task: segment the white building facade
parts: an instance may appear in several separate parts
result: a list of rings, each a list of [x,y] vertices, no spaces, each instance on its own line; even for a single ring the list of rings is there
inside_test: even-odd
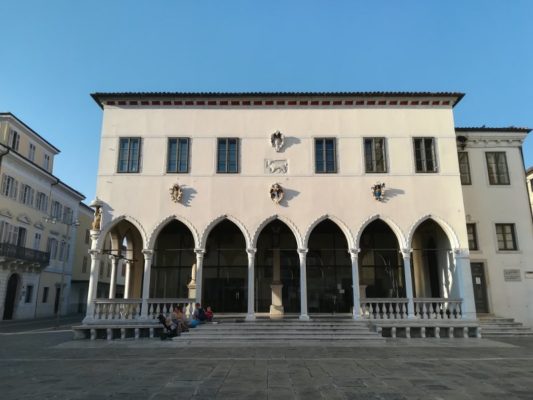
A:
[[[524,167],[517,155],[527,130],[498,133],[512,138],[499,143],[508,156],[511,185],[498,186],[500,197],[520,195],[515,208],[497,216],[488,205],[482,209],[475,206],[488,187],[467,191],[462,183],[464,164],[458,162],[458,138],[453,119],[453,108],[464,95],[460,93],[99,93],[92,96],[104,108],[96,207],[103,212],[96,218],[92,229],[91,268],[86,324],[108,318],[110,307],[130,313],[129,318],[149,319],[158,305],[192,297],[220,313],[240,313],[252,321],[258,314],[278,318],[295,313],[302,321],[319,314],[350,314],[356,319],[476,318],[477,296],[470,266],[471,260],[484,263],[488,309],[479,312],[504,313],[531,323],[533,315],[525,297],[532,289],[532,280],[525,279],[533,243],[531,218],[523,219],[521,212],[530,212],[524,184]],[[110,255],[126,262],[125,299],[122,303],[97,299],[96,285],[101,259]],[[514,225],[520,248],[489,251],[489,228],[499,221]],[[479,235],[479,252],[472,258],[466,221],[476,221],[487,237]],[[477,141],[470,165],[472,173],[483,173],[484,164],[474,160],[483,149]],[[520,272],[521,281],[503,281],[502,264]],[[508,227],[495,227],[505,242]]]

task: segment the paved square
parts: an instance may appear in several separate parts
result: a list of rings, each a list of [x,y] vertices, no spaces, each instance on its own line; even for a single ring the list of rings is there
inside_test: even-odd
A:
[[[533,399],[533,338],[492,340],[480,339],[398,339],[383,341],[366,341],[337,344],[320,343],[291,346],[277,344],[225,346],[221,345],[204,347],[180,342],[152,340],[98,341],[73,341],[68,325],[55,330],[44,324],[0,324],[0,391],[2,400],[13,399],[307,399],[455,399]]]

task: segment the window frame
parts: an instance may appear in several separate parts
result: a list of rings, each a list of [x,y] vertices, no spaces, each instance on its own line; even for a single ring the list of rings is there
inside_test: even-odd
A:
[[[142,138],[138,136],[119,137],[118,144],[117,165],[116,172],[120,174],[133,174],[141,172],[142,148]],[[121,144],[123,140],[128,140],[127,153],[126,166],[126,170],[120,170],[121,160]],[[131,144],[132,140],[138,140],[138,155],[137,166],[136,170],[133,170],[132,165],[132,159],[131,152],[132,154]]]
[[[469,250],[474,251],[478,251],[479,249],[479,243],[477,231],[477,224],[475,223],[468,223],[466,224],[467,230],[467,235]],[[471,242],[470,236],[471,232],[469,231],[469,227],[473,228],[472,229],[473,238],[474,246],[470,246],[470,242]]]
[[[315,174],[334,174],[338,173],[337,158],[337,137],[315,137],[314,140],[313,154],[314,156],[314,168]],[[333,170],[328,172],[327,168],[327,156],[326,143],[330,139],[333,143]],[[317,145],[318,141],[323,141],[323,149],[322,160],[324,167],[324,171],[318,171],[317,156]]]
[[[217,138],[216,155],[216,174],[236,174],[240,173],[240,142],[239,138],[235,137],[221,137]],[[236,171],[229,171],[229,140],[235,140],[236,152]],[[225,141],[226,145],[224,170],[220,170],[219,165],[220,167],[220,151],[219,149],[221,141]]]
[[[189,137],[167,137],[167,152],[166,169],[166,173],[173,174],[185,174],[189,173],[190,169],[189,165],[190,157],[190,145],[191,141]],[[176,141],[176,171],[171,171],[169,167],[170,167],[170,144],[172,140]],[[185,140],[187,145],[187,149],[185,167],[185,171],[180,171],[179,169],[181,160],[180,155],[181,154],[180,149],[181,148],[180,141]]]
[[[9,147],[15,151],[18,152],[20,144],[20,135],[17,130],[12,129],[10,132],[9,141]]]
[[[495,228],[497,247],[498,251],[502,252],[517,251],[519,250],[516,232],[516,224],[512,223],[495,223]],[[502,231],[503,235],[503,242],[504,246],[502,249],[500,246],[500,241],[498,235],[499,235],[498,230],[499,227],[505,228],[507,226],[511,226],[511,237],[513,245],[513,248],[507,248],[507,242],[506,233]]]
[[[506,152],[504,151],[491,151],[489,152],[485,152],[485,158],[486,162],[487,174],[489,185],[494,186],[507,186],[511,185],[510,177],[507,159]],[[502,174],[496,169],[496,175],[498,182],[493,182],[491,179],[491,175],[489,167],[489,154],[498,154],[503,155],[505,163],[505,170],[507,182],[500,182],[499,177]],[[493,164],[498,168],[498,161]]]
[[[32,303],[33,296],[34,286],[33,284],[30,284],[26,285],[25,299],[24,302],[25,303],[27,304]]]
[[[384,173],[388,173],[387,147],[387,142],[385,137],[363,137],[363,153],[364,165],[365,173],[375,174]],[[367,166],[367,162],[366,145],[367,140],[371,141],[372,163],[373,168],[376,163],[375,154],[376,156],[375,147],[376,149],[375,142],[376,138],[382,140],[382,147],[383,171],[378,171],[374,170],[372,171],[368,170]]]
[[[49,291],[49,287],[43,287],[42,303],[47,303],[48,301]]]
[[[437,151],[437,141],[435,137],[423,136],[418,137],[413,137],[413,145],[414,165],[415,173],[424,173],[422,174],[429,173],[427,174],[439,173],[439,165]],[[431,139],[432,143],[432,148],[433,166],[434,166],[433,170],[428,170],[427,165],[427,159],[425,158],[426,151],[425,140]],[[423,164],[423,170],[418,171],[417,164],[417,159],[416,144],[417,140],[420,140],[423,146],[423,152],[420,153],[425,156],[420,160]]]
[[[466,151],[458,151],[458,161],[460,176],[461,185],[465,186],[466,185],[472,185],[471,171],[470,166],[469,157],[469,153]],[[466,181],[463,180],[463,172],[461,169],[461,162],[460,155],[464,155],[466,158],[466,169],[467,169],[466,173],[468,180]]]

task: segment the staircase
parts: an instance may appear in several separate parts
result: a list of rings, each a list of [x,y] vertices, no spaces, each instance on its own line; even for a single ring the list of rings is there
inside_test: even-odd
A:
[[[522,323],[516,322],[511,318],[496,317],[496,316],[489,315],[479,317],[479,321],[481,329],[481,334],[483,338],[510,337],[516,337],[533,336],[533,330],[528,327],[524,327]]]
[[[288,344],[292,343],[313,342],[349,341],[358,340],[383,340],[377,333],[371,331],[367,321],[355,321],[351,319],[333,318],[313,319],[309,321],[302,321],[295,319],[272,320],[265,318],[250,322],[245,322],[241,319],[226,319],[218,320],[218,323],[207,323],[190,330],[173,339],[177,341],[199,341],[209,343],[256,342],[276,342]]]

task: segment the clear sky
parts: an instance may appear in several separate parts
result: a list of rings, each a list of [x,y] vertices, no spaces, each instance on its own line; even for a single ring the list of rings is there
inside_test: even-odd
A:
[[[455,109],[456,126],[533,126],[533,0],[432,1],[280,0],[258,1],[98,0],[84,1],[62,0],[0,0],[0,111],[12,112],[63,151],[56,159],[55,172],[60,178],[86,195],[89,201],[94,199],[102,112],[88,95],[96,91],[460,91],[468,94]],[[528,138],[524,146],[526,166],[533,165],[533,139]]]

